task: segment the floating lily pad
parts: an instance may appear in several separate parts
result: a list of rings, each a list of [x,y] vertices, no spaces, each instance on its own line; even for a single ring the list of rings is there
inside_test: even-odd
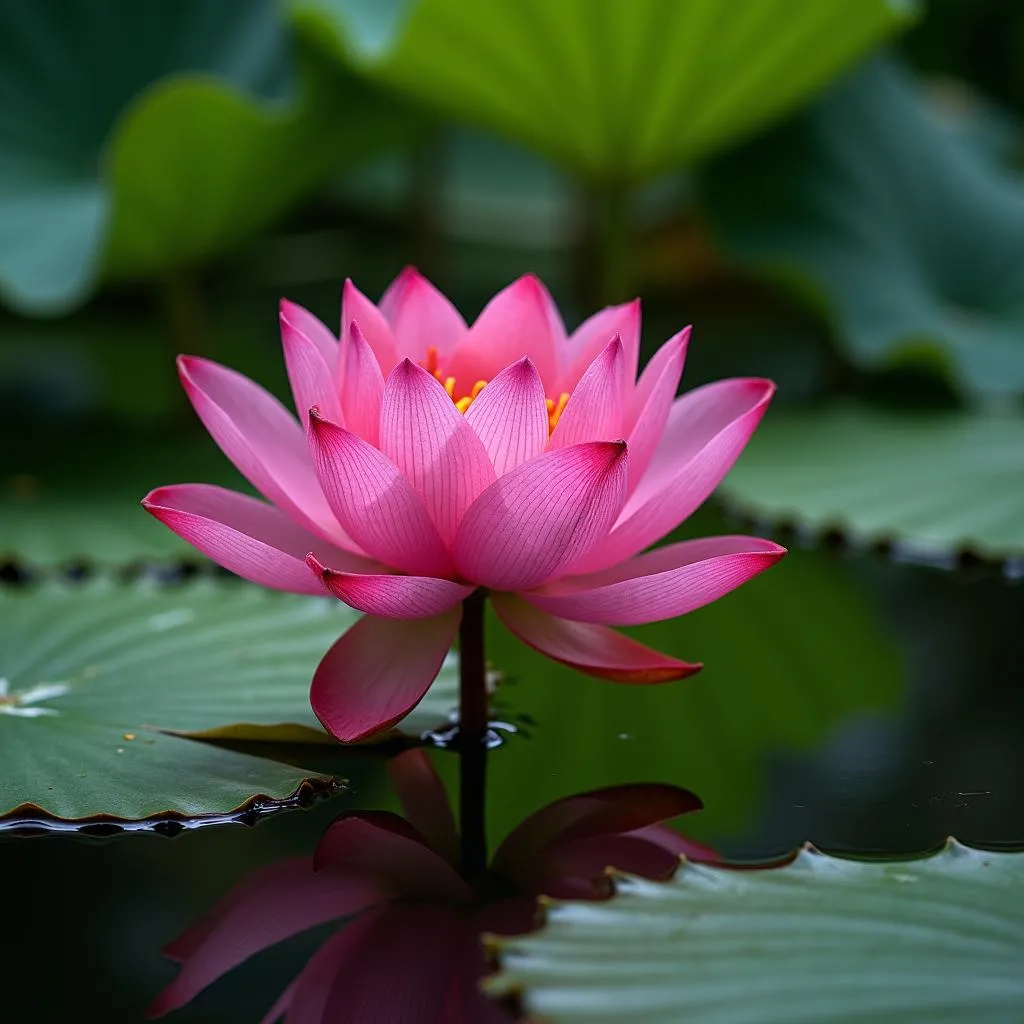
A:
[[[293,39],[273,0],[155,0],[142,4],[119,0],[95,5],[77,0],[41,0],[32,4],[5,4],[0,12],[0,293],[13,305],[28,312],[55,312],[80,302],[104,275],[123,277],[162,273],[216,254],[265,224],[338,166],[359,159],[407,132],[409,124],[397,104],[346,73],[316,48]],[[292,72],[292,50],[298,50],[300,72]]]
[[[817,532],[837,528],[860,542],[895,541],[909,554],[939,557],[964,551],[995,560],[1024,555],[1024,417],[1012,413],[987,415],[963,413],[892,413],[854,407],[842,407],[824,411],[782,412],[769,416],[721,488],[721,495],[740,512],[763,519],[797,523]]]
[[[562,0],[556,3],[523,3],[518,0],[494,0],[469,12],[459,0],[421,0],[417,3],[381,3],[372,8],[346,0],[291,0],[301,18],[336,36],[346,59],[376,80],[400,89],[450,115],[488,127],[548,155],[571,170],[595,180],[634,182],[698,157],[794,107],[872,46],[906,25],[916,12],[916,3],[868,0],[852,5],[841,0],[750,0],[736,7],[714,0],[633,0]]]
[[[894,63],[878,59],[842,81],[807,113],[705,167],[702,192],[723,245],[739,260],[807,294],[833,323],[838,340],[855,365],[871,370],[908,362],[942,367],[970,395],[1024,391],[1024,184],[974,141],[954,133],[927,106],[920,88]]]
[[[167,733],[216,731],[229,726],[232,739],[302,739],[329,742],[308,706],[309,682],[319,658],[357,616],[336,601],[272,593],[239,583],[200,583],[169,589],[96,581],[85,585],[0,589],[0,816],[31,805],[59,818],[80,819],[102,814],[125,819],[149,818],[169,811],[185,815],[229,812],[259,793],[277,799],[293,794],[307,776],[298,768]],[[453,659],[404,729],[413,732],[440,724],[456,701],[457,673]],[[283,736],[270,727],[288,725]]]
[[[600,785],[657,781],[683,785],[701,796],[706,810],[685,819],[685,833],[723,848],[751,825],[765,796],[766,777],[774,758],[823,748],[843,723],[894,712],[902,694],[902,664],[896,645],[873,614],[866,595],[846,569],[818,553],[794,551],[767,572],[713,604],[674,620],[624,631],[677,658],[705,663],[704,669],[692,678],[660,686],[621,686],[587,678],[524,647],[498,624],[488,633],[489,653],[504,674],[497,707],[530,735],[511,737],[488,771],[504,799],[490,808],[492,834],[496,839],[546,802]],[[693,523],[700,533],[727,532],[707,523],[703,515]]]
[[[921,860],[883,864],[837,860],[806,849],[787,867],[738,872],[684,863],[671,882],[658,884],[627,877],[618,882],[618,895],[608,902],[555,905],[548,912],[546,925],[538,934],[510,941],[502,955],[504,970],[491,985],[499,991],[522,990],[527,1008],[553,1024],[608,1020],[660,1024],[697,1019],[703,1024],[851,1024],[866,1021],[936,1024],[940,1022],[1003,1022],[1018,1019],[1024,1002],[1024,855],[979,852],[950,842],[941,853]]]

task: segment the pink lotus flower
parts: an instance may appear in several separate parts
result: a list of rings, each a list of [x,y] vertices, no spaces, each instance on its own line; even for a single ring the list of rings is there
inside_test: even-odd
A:
[[[496,295],[470,328],[433,285],[412,269],[402,272],[376,307],[350,283],[343,288],[341,341],[310,313],[286,301],[280,306],[283,348],[299,420],[249,379],[204,358],[180,357],[180,376],[196,411],[225,454],[271,504],[206,484],[158,487],[142,501],[148,511],[222,566],[262,586],[302,593],[330,593],[366,615],[327,652],[312,681],[311,702],[325,728],[343,741],[359,740],[394,725],[417,704],[433,681],[459,628],[462,601],[484,587],[505,626],[540,653],[592,676],[624,683],[657,683],[683,678],[701,667],[668,657],[609,628],[673,618],[717,599],[780,559],[785,549],[765,539],[731,536],[686,541],[641,554],[693,512],[725,476],[758,424],[775,387],[764,379],[731,379],[700,387],[676,399],[690,329],[668,340],[636,380],[640,330],[639,302],[606,308],[567,335],[552,298],[536,278],[525,276]]]
[[[387,812],[359,812],[345,815],[330,826],[312,858],[297,857],[268,865],[245,879],[205,917],[165,948],[165,954],[182,965],[179,975],[150,1006],[149,1017],[158,1017],[187,1003],[211,983],[259,951],[319,924],[355,916],[319,949],[265,1017],[264,1024],[286,1016],[287,1024],[313,1024],[330,1021],[454,1024],[498,1024],[512,1019],[480,994],[478,983],[487,970],[480,934],[516,935],[537,927],[537,894],[573,899],[603,899],[613,893],[607,870],[612,867],[654,880],[669,879],[684,856],[703,862],[718,860],[714,852],[658,824],[663,820],[700,808],[700,801],[688,791],[668,785],[636,784],[598,790],[557,801],[528,818],[503,841],[492,862],[492,874],[474,889],[456,871],[459,840],[442,784],[422,750],[412,750],[393,760],[389,766],[408,818]]]

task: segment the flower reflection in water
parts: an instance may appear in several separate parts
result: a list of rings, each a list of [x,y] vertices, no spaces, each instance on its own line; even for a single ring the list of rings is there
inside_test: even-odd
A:
[[[424,1024],[485,1024],[510,1020],[504,1009],[483,997],[477,985],[488,969],[480,934],[518,935],[537,926],[537,895],[574,899],[605,899],[613,892],[608,867],[655,879],[669,878],[683,856],[704,862],[716,859],[715,853],[660,824],[702,806],[698,798],[684,789],[664,784],[630,784],[575,795],[546,806],[518,826],[501,844],[484,876],[468,879],[459,872],[459,834],[442,784],[423,750],[411,750],[390,761],[389,770],[407,817],[384,811],[348,813],[333,822],[311,858],[290,858],[256,871],[165,950],[182,967],[179,974],[149,1008],[153,1018],[185,1004],[216,979],[261,950],[309,928],[336,919],[350,919],[313,956],[264,1019],[264,1024],[283,1018],[290,1024],[336,1021]]]

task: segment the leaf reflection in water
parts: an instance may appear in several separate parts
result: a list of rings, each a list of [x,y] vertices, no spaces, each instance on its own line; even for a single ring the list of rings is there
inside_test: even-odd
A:
[[[351,919],[316,952],[263,1020],[267,1024],[284,1017],[291,1024],[338,1020],[492,1024],[511,1019],[504,1009],[482,996],[477,984],[489,970],[481,937],[486,933],[516,936],[537,926],[537,896],[592,900],[611,896],[610,867],[654,880],[671,877],[683,856],[704,863],[718,860],[715,852],[662,826],[662,822],[702,807],[699,798],[682,788],[663,784],[629,784],[582,793],[554,802],[522,822],[500,845],[485,876],[468,881],[459,873],[459,842],[454,818],[442,784],[425,752],[417,748],[398,755],[388,765],[406,817],[384,811],[352,812],[333,821],[313,855],[274,862],[244,879],[205,917],[165,948],[166,956],[182,964],[179,975],[153,1002],[148,1015],[155,1018],[187,1003],[211,983],[259,951],[314,926],[336,919]]]

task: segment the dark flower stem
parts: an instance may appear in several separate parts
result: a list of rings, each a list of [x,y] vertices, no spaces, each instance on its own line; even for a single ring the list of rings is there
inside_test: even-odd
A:
[[[488,721],[488,706],[484,646],[484,622],[485,594],[478,590],[463,603],[463,616],[460,628],[460,703],[459,722],[461,867],[463,876],[469,880],[478,878],[486,871],[487,857],[485,806]]]

